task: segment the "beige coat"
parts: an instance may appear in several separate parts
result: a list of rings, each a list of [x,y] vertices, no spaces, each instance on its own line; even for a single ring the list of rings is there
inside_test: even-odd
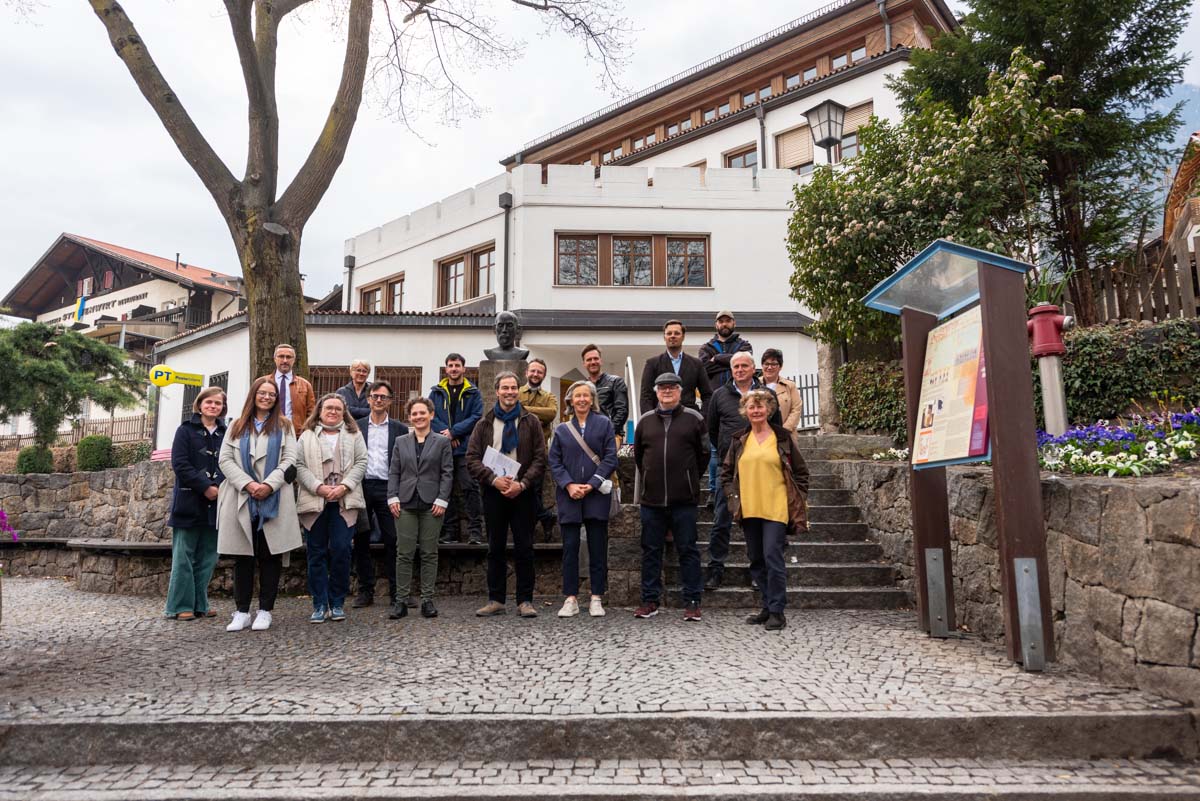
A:
[[[218,461],[226,480],[220,486],[217,503],[218,539],[218,552],[227,555],[254,555],[248,494],[242,490],[253,480],[268,484],[279,496],[278,516],[265,522],[263,529],[268,548],[272,554],[279,554],[302,546],[302,542],[293,488],[284,481],[284,470],[295,464],[297,456],[295,437],[289,427],[284,431],[278,466],[268,476],[262,477],[267,457],[269,436],[252,432],[254,477],[243,471],[239,437],[225,436]]]
[[[778,381],[775,390],[783,427],[790,432],[795,432],[798,428],[801,417],[803,403],[796,384],[781,377]]]
[[[326,500],[315,493],[324,481],[319,434],[312,430],[304,430],[298,441],[297,476],[297,514],[321,513],[325,508]],[[360,433],[350,433],[343,431],[339,441],[339,465],[337,469],[342,475],[341,483],[349,489],[338,503],[343,510],[361,510],[366,506],[361,485],[367,466],[367,447]]]

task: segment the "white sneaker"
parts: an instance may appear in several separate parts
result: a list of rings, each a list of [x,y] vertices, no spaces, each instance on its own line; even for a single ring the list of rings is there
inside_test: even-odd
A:
[[[602,599],[599,597],[593,596],[590,601],[589,608],[589,614],[593,617],[602,617],[606,615],[606,612],[602,604]]]
[[[272,620],[272,616],[270,612],[259,609],[251,627],[255,631],[264,631],[270,628]]]
[[[234,632],[243,630],[249,626],[251,622],[251,616],[249,613],[235,612],[232,617],[231,623],[227,625],[226,630],[230,632]]]
[[[558,613],[558,617],[563,618],[572,617],[578,615],[580,611],[577,599],[572,597],[565,599],[563,606]]]

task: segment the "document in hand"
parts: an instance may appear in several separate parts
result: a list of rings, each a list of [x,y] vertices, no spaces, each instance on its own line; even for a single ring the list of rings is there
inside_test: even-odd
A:
[[[521,468],[520,463],[498,451],[494,447],[488,446],[482,458],[482,464],[489,469],[498,477],[516,478]]]

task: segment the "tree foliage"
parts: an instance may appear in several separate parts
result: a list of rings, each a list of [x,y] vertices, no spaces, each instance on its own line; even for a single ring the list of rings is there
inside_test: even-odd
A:
[[[6,421],[15,416],[29,415],[35,428],[35,442],[38,447],[47,448],[54,443],[59,427],[65,419],[82,414],[84,402],[90,401],[111,413],[117,408],[134,404],[144,395],[145,376],[128,363],[124,351],[71,330],[34,322],[26,322],[12,328],[0,330],[0,364],[4,365],[5,375],[0,384],[0,421]]]
[[[1036,188],[1050,223],[1043,249],[1043,261],[1069,280],[1070,293],[1082,324],[1096,321],[1092,269],[1107,264],[1145,233],[1161,210],[1157,197],[1161,175],[1174,157],[1171,142],[1180,120],[1179,105],[1165,111],[1157,108],[1179,80],[1188,57],[1174,52],[1190,11],[1191,0],[965,0],[970,10],[958,30],[938,37],[931,50],[913,52],[910,68],[892,84],[905,110],[913,113],[933,100],[943,102],[963,115],[974,96],[984,93],[988,74],[1003,67],[1016,46],[1046,65],[1047,73],[1063,77],[1045,100],[1058,111],[1083,110],[1041,148],[1048,168]]]
[[[944,238],[1028,261],[1033,260],[1043,227],[1036,190],[1047,166],[1040,156],[1042,145],[1060,132],[1072,115],[1047,106],[1046,97],[1059,78],[1043,78],[1044,66],[1016,50],[1006,71],[989,75],[984,93],[969,100],[965,115],[958,115],[947,103],[921,102],[898,123],[875,119],[860,131],[861,153],[842,169],[819,168],[809,181],[796,187],[788,233],[788,250],[793,265],[792,296],[810,308],[821,310],[821,318],[811,329],[823,341],[875,341],[896,336],[897,318],[867,309],[860,301],[866,292],[935,239]]]

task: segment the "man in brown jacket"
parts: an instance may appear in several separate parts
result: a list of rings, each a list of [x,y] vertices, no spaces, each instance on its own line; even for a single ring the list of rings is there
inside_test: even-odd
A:
[[[518,399],[523,409],[536,416],[540,422],[548,446],[551,435],[558,417],[558,403],[554,394],[542,388],[547,374],[546,363],[540,358],[534,357],[528,361],[526,375],[527,383],[520,388]],[[536,517],[543,530],[543,540],[550,542],[558,519],[552,504],[548,509],[543,494],[544,482],[539,482],[538,486],[533,488],[537,507]]]
[[[316,398],[312,385],[305,379],[295,374],[293,369],[296,357],[295,349],[289,344],[278,344],[275,349],[273,357],[276,365],[276,372],[263,377],[271,379],[277,390],[282,403],[284,416],[289,419],[298,435],[315,406]]]
[[[507,568],[505,555],[508,530],[512,530],[518,611],[521,617],[537,617],[537,612],[532,603],[534,587],[533,534],[536,510],[533,490],[540,485],[546,466],[546,444],[538,418],[523,409],[520,404],[518,379],[515,373],[505,371],[496,375],[495,386],[497,400],[493,408],[486,411],[473,430],[466,452],[467,469],[481,489],[488,543],[487,578],[489,602],[475,613],[479,616],[491,616],[505,613]],[[519,464],[513,475],[506,475],[483,462],[489,448]]]

